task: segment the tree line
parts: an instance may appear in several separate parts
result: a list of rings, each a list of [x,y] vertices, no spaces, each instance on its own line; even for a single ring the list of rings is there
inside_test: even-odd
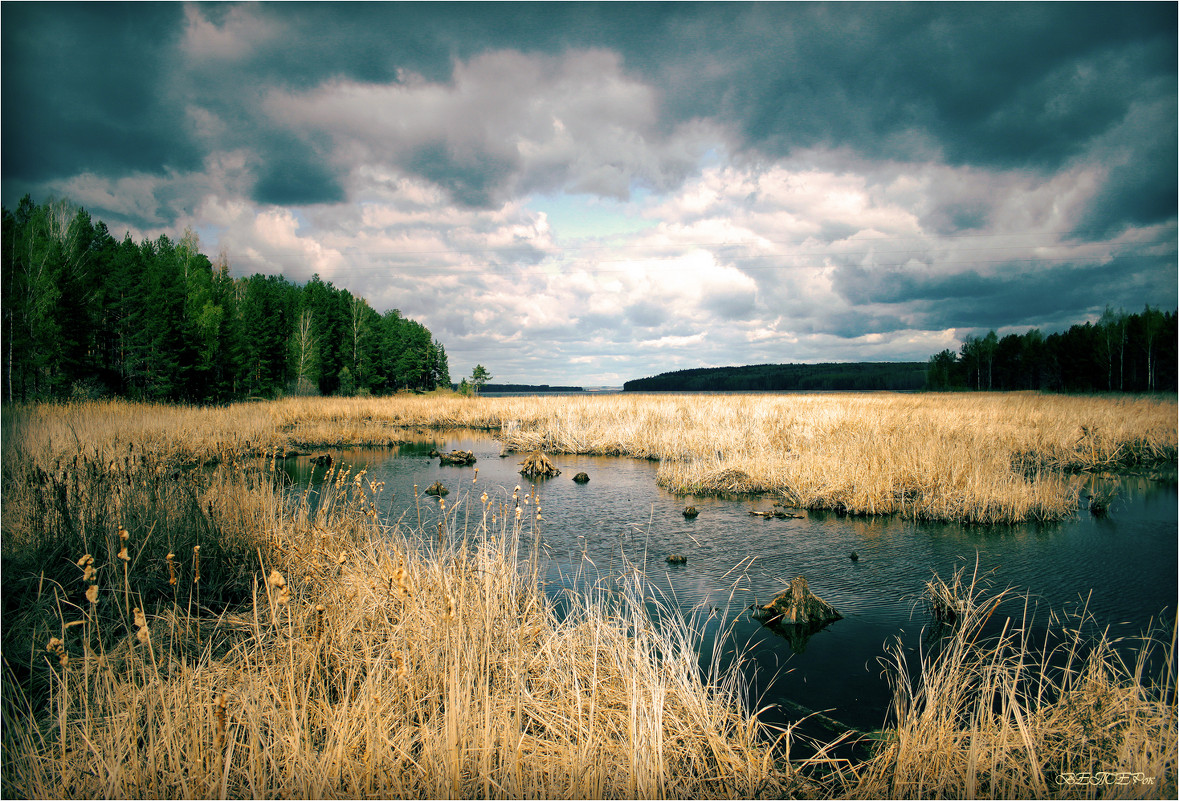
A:
[[[300,286],[280,276],[231,277],[224,253],[213,262],[199,250],[199,238],[189,229],[178,242],[165,236],[136,243],[127,235],[120,241],[81,208],[64,199],[37,204],[27,195],[13,212],[2,208],[2,391],[5,402],[113,395],[145,400],[205,403],[290,394],[383,394],[403,389],[426,390],[451,384],[445,349],[425,326],[392,310],[380,315],[365,300],[316,277]]]
[[[1066,331],[1044,335],[1038,329],[999,338],[993,330],[981,337],[966,337],[959,352],[947,349],[929,358],[927,369],[927,388],[935,390],[1031,390],[1074,392],[1114,391],[1119,392],[1175,392],[1177,388],[1177,332],[1175,312],[1165,312],[1147,305],[1141,313],[1131,314],[1107,308],[1097,323],[1075,324]]]
[[[896,390],[914,390],[923,388],[926,378],[925,365],[920,362],[904,363],[888,362],[861,363],[771,364],[679,370],[625,382],[624,391],[644,392],[657,391],[815,391]]]

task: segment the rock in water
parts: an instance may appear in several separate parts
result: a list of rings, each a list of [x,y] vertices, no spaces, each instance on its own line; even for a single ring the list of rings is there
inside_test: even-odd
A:
[[[803,576],[798,576],[791,583],[789,588],[778,595],[769,603],[754,609],[754,617],[763,623],[781,626],[788,625],[804,627],[815,630],[842,617],[834,608],[810,592],[807,581]]]
[[[523,467],[519,472],[523,475],[530,478],[541,477],[554,477],[560,474],[560,470],[540,451],[531,454],[519,464]]]

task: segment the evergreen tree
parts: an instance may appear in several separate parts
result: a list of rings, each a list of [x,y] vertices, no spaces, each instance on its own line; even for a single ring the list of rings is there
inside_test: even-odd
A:
[[[177,243],[165,237],[136,244],[127,236],[117,241],[102,223],[94,224],[86,212],[65,200],[38,205],[26,195],[14,213],[0,208],[3,247],[0,253],[0,335],[4,399],[33,400],[110,392],[138,399],[216,401],[252,396],[272,397],[288,389],[337,392],[344,377],[346,392],[394,391],[399,388],[423,389],[450,382],[444,347],[422,326],[393,311],[381,316],[364,300],[315,277],[302,288],[274,275],[232,279],[224,252],[214,265],[200,250],[199,237],[189,228]]]
[[[477,395],[480,392],[483,386],[491,380],[492,376],[483,365],[477,364],[473,370],[471,378],[471,382]]]

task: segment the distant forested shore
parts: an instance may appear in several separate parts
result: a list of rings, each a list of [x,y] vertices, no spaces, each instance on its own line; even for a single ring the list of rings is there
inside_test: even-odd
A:
[[[1000,338],[992,331],[982,337],[967,337],[960,351],[944,350],[924,362],[825,363],[819,364],[768,364],[679,370],[625,382],[623,391],[778,391],[935,390],[1032,390],[1066,392],[1175,392],[1177,388],[1177,314],[1147,307],[1138,315],[1107,310],[1098,322],[1072,326],[1066,331],[1045,336],[1037,329]]]
[[[929,358],[927,387],[936,390],[1030,390],[1076,392],[1175,392],[1177,388],[1177,312],[1165,312],[1147,305],[1141,313],[1128,313],[1107,308],[1097,323],[1074,324],[1066,331],[1045,335],[1037,329],[999,337],[992,331],[982,337],[967,337],[958,353],[947,349]]]
[[[926,364],[922,362],[900,363],[860,363],[775,364],[689,369],[664,373],[651,377],[624,382],[623,390],[630,392],[669,391],[780,391],[803,390],[823,391],[842,390],[918,390],[924,387],[926,379]]]
[[[480,390],[480,394],[495,393],[540,394],[559,393],[564,394],[585,392],[584,388],[580,386],[551,386],[547,384],[536,385],[526,384],[493,384],[489,383],[483,385]]]
[[[152,241],[115,240],[102,221],[95,223],[84,209],[63,199],[37,205],[26,195],[14,213],[2,209],[3,241],[3,400],[50,400],[114,395],[133,399],[203,403],[292,394],[383,394],[403,389],[428,390],[450,384],[446,352],[426,327],[392,310],[380,315],[365,300],[316,277],[301,285],[271,274],[231,278],[225,254],[210,262],[191,229],[177,242],[164,235]]]

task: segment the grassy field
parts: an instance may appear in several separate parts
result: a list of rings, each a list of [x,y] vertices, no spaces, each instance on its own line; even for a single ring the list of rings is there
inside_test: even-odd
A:
[[[476,428],[498,431],[506,447],[516,450],[617,455],[659,460],[659,483],[674,492],[770,492],[799,507],[983,524],[1062,519],[1076,511],[1079,483],[1072,478],[1084,471],[1173,468],[1178,450],[1175,398],[1049,396],[1036,394],[864,394],[691,396],[673,395],[465,398],[447,394],[376,399],[298,399],[201,409],[107,403],[34,407],[11,412],[5,426],[5,448],[60,459],[82,452],[103,459],[126,458],[128,448],[137,444],[141,455],[180,465],[232,459],[252,452],[395,443],[415,429]]]
[[[1013,487],[1058,498],[1054,513],[1042,498],[1033,517],[1066,514],[1076,505],[1073,471],[1152,466],[1175,459],[1174,400],[1012,396],[879,396],[610,397],[498,399],[415,397],[374,400],[296,400],[201,409],[111,403],[5,408],[3,420],[3,786],[5,797],[521,797],[1010,797],[1175,796],[1175,674],[1123,665],[1109,645],[1060,620],[1051,650],[1029,642],[1016,620],[995,639],[980,636],[998,601],[972,586],[949,582],[965,613],[917,667],[894,655],[895,717],[871,759],[851,764],[823,751],[808,761],[791,760],[792,732],[772,731],[743,705],[740,673],[700,674],[698,624],[669,613],[655,626],[643,605],[641,575],[581,599],[562,615],[538,588],[528,508],[497,497],[450,498],[448,522],[437,532],[387,525],[376,516],[382,488],[362,474],[334,473],[331,499],[313,511],[282,487],[275,451],[396,442],[418,428],[477,427],[499,431],[511,448],[658,457],[666,485],[723,491],[767,489],[805,505],[986,521],[1025,507],[999,497]],[[1128,782],[1082,783],[1075,775],[1105,769]]]

